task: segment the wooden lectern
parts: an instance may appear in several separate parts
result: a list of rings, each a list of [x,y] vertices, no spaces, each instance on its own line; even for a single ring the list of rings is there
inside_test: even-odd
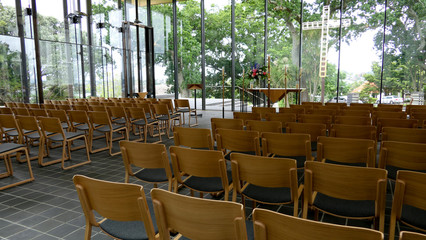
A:
[[[203,86],[202,84],[187,84],[187,89],[192,90],[194,90],[194,109],[197,109],[196,98],[196,90],[202,90]],[[201,115],[200,113],[199,116]]]

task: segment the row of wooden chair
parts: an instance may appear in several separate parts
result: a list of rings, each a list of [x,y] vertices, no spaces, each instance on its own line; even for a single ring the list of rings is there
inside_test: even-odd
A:
[[[375,240],[384,239],[384,234],[378,231],[364,228],[337,225],[319,222],[282,214],[264,209],[256,208],[253,212],[253,223],[245,221],[244,207],[240,203],[195,198],[181,195],[160,189],[151,190],[152,205],[145,195],[143,187],[139,185],[110,182],[90,178],[77,174],[73,179],[86,217],[86,224],[85,239],[90,239],[93,226],[99,227],[110,236],[114,238],[148,239],[152,240],[156,239],[171,240],[170,229],[176,233],[176,239],[183,236],[192,239],[260,239],[264,240],[289,239],[325,240],[330,239],[357,239]],[[400,235],[400,240],[426,240],[426,235],[402,231]],[[95,211],[104,218],[98,222],[95,217]]]
[[[379,220],[379,229],[384,232],[384,213],[387,176],[384,169],[343,166],[312,161],[305,161],[305,186],[299,187],[297,183],[296,160],[292,159],[255,156],[233,153],[230,158],[232,162],[233,199],[235,202],[237,193],[252,200],[268,204],[282,204],[287,203],[294,204],[294,215],[297,215],[298,200],[303,187],[305,192],[303,214],[307,218],[307,211],[312,208],[338,216],[347,217],[363,218]],[[191,149],[179,147],[171,147],[170,151],[173,165],[174,176],[176,178],[174,189],[177,193],[177,183],[181,184],[191,189],[206,193],[225,192],[225,200],[228,199],[230,179],[225,166],[225,157],[221,151]],[[141,156],[141,152],[153,151],[152,144],[143,145],[139,143],[121,142],[123,151],[127,153],[134,151],[133,156]],[[168,167],[167,155],[164,144],[160,152],[162,156],[162,166]],[[151,168],[138,161],[143,161],[143,159],[135,157],[133,164],[142,168]],[[337,203],[345,207],[339,211],[333,212]],[[361,193],[364,184],[370,193]],[[147,164],[156,169],[161,166],[152,166],[152,160]],[[289,189],[286,196],[283,191],[284,187]],[[354,206],[360,206],[361,203],[363,211]],[[130,151],[128,145],[134,145]],[[171,173],[169,179],[169,190],[171,178]],[[155,145],[155,148],[160,148],[160,145]],[[125,169],[132,169],[129,165]],[[181,179],[184,175],[189,177]],[[333,189],[327,189],[327,185]],[[341,201],[335,199],[346,199]],[[203,159],[202,163],[198,159]],[[352,208],[348,208],[353,203]]]

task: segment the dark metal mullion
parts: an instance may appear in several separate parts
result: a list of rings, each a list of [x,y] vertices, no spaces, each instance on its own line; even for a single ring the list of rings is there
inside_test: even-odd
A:
[[[339,100],[339,91],[340,73],[340,68],[341,50],[341,46],[342,30],[342,26],[343,8],[343,1],[345,0],[340,0],[340,21],[339,34],[338,51],[339,49],[338,56],[338,61],[337,78],[337,82],[336,101],[338,104]]]
[[[382,95],[383,83],[384,68],[385,50],[386,32],[387,13],[387,0],[385,0],[385,10],[384,21],[383,34],[382,51],[382,62],[381,71],[380,88],[379,104],[381,104]]]
[[[206,84],[205,71],[205,23],[204,2],[204,0],[201,0],[200,4],[201,12],[201,70],[202,90],[202,110],[206,110],[206,89],[205,82]]]
[[[174,83],[175,99],[178,99],[179,95],[179,91],[178,72],[178,58],[177,53],[178,55],[177,47],[178,49],[177,38],[177,7],[176,0],[173,0],[173,43],[174,47],[173,52],[174,74]]]
[[[92,22],[92,7],[91,0],[86,0],[87,12],[88,17],[87,21],[88,31],[87,33],[88,41],[89,64],[90,76],[91,96],[96,96],[96,82],[95,69],[93,47],[93,40],[92,33],[93,35]]]
[[[152,27],[152,19],[151,4],[151,0],[147,0],[147,25],[151,27]]]
[[[23,96],[23,100],[25,103],[29,103],[29,98],[30,88],[28,78],[27,69],[27,65],[26,50],[25,45],[24,26],[23,28],[24,21],[22,13],[21,1],[19,0],[15,0],[18,31],[18,35],[20,39],[21,57],[21,81]]]
[[[79,52],[81,63],[81,68],[82,90],[82,97],[85,98],[86,98],[85,81],[84,61],[84,52],[83,43],[82,38],[83,40],[82,33],[82,26],[81,22],[82,22],[80,19],[79,24],[80,42],[80,54]],[[81,5],[80,0],[77,0],[77,7],[79,12],[81,12]],[[77,41],[76,44],[78,44]],[[78,59],[78,56],[77,57]]]
[[[235,39],[235,0],[231,0],[231,36],[232,40],[231,45],[231,65],[232,63],[231,70],[231,102],[232,100],[231,109],[233,111],[235,111],[235,82],[236,78],[235,65],[235,50],[236,52]]]
[[[33,27],[34,35],[34,44],[35,50],[36,66],[37,80],[39,99],[39,103],[44,103],[43,89],[42,78],[40,53],[40,49],[38,31],[38,24],[37,13],[36,0],[31,0],[32,10]]]
[[[126,97],[128,94],[128,73],[127,54],[127,45],[126,40],[127,24],[123,22],[122,25],[122,39],[123,53],[122,57],[123,63],[123,69],[124,79],[123,84],[124,82],[124,88],[123,86],[124,91],[122,93],[123,97]]]
[[[143,91],[141,89],[141,65],[140,46],[140,31],[139,27],[136,27],[136,34],[137,42],[136,40],[137,46],[137,61],[138,71],[137,69],[138,92],[139,92]],[[138,0],[135,0],[136,19],[135,20],[136,23],[140,23],[138,13],[139,15],[138,4]]]
[[[299,79],[301,79],[302,75],[300,74],[302,70],[302,45],[303,31],[302,27],[303,21],[303,0],[301,0],[300,7],[300,23],[299,40]],[[301,92],[299,92],[298,95],[298,104],[301,104]],[[301,83],[300,81],[299,84],[299,88],[302,88]]]

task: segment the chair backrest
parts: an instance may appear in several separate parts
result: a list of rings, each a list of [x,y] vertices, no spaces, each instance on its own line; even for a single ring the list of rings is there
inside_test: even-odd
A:
[[[296,115],[296,119],[298,119],[298,116],[302,114],[303,114],[307,113],[305,112],[305,108],[296,108],[292,107],[294,108],[279,108],[279,113],[290,114],[294,114]],[[302,106],[300,105],[295,105],[298,106]]]
[[[296,122],[297,120],[297,115],[293,113],[279,113],[275,114],[267,114],[266,116],[266,120],[269,121],[278,121],[282,123],[282,127],[285,127],[287,122]]]
[[[248,120],[246,124],[246,129],[252,131],[257,131],[260,133],[266,132],[270,132],[281,133],[282,131],[282,123],[279,121],[268,121],[252,120]]]
[[[303,115],[299,115],[299,120],[298,118],[299,123],[311,123],[324,124],[328,130],[330,128],[333,118],[332,116],[328,115],[321,115],[305,114],[301,114]]]
[[[159,102],[163,104],[166,104],[168,107],[169,111],[170,111],[174,112],[175,110],[175,108],[174,108],[172,99],[159,99]]]
[[[13,108],[17,107],[16,103],[12,102],[5,102],[5,106],[9,108]]]
[[[371,109],[373,108],[373,104],[363,103],[350,103],[350,108],[355,109],[355,108],[360,109]]]
[[[135,103],[136,107],[141,108],[143,108],[145,112],[145,114],[149,114],[150,115],[146,117],[151,117],[152,115],[152,113],[151,108],[149,103],[136,103],[136,105]]]
[[[120,103],[117,105],[124,108],[133,107],[134,107],[134,104],[130,102],[126,102],[122,103]]]
[[[260,113],[242,112],[233,112],[233,118],[236,119],[242,119],[244,123],[245,124],[247,120],[261,120],[261,118]]]
[[[30,116],[30,113],[28,109],[26,108],[12,108],[12,112],[13,111],[15,115]]]
[[[337,113],[337,111],[332,109],[325,109],[323,108],[319,109],[315,109],[315,108],[311,110],[309,114],[316,115],[327,115],[332,117],[332,122],[334,118]]]
[[[48,117],[48,113],[47,112],[45,109],[29,109],[31,113],[31,115],[38,117]]]
[[[3,107],[1,108],[0,109],[0,114],[13,114],[13,112],[11,108],[7,107]]]
[[[225,152],[226,150],[242,152],[254,152],[256,155],[260,155],[260,146],[259,131],[250,131],[240,130],[226,129],[220,128],[216,130],[217,149]]]
[[[88,105],[74,105],[72,106],[73,110],[78,110],[87,111],[85,112],[89,111],[89,106],[90,106],[92,105],[86,106]]]
[[[80,175],[75,175],[73,179],[80,201],[82,208],[87,220],[91,225],[98,226],[98,222],[96,221],[94,211],[96,211],[101,216],[114,221],[143,221],[147,235],[150,240],[155,239],[155,232],[148,208],[144,191],[142,186],[133,184],[128,184],[104,181],[95,179]]]
[[[426,240],[426,236],[425,234],[415,233],[416,232],[401,231],[400,234],[399,240]]]
[[[292,240],[325,240],[334,239],[357,240],[363,239],[364,240],[384,240],[384,234],[375,230],[365,228],[345,226],[309,220],[279,213],[266,209],[256,208],[253,212],[254,240],[277,240],[281,239]]]
[[[376,111],[372,113],[373,126],[374,125],[376,125],[379,118],[380,119],[386,118],[389,119],[407,119],[407,114],[404,112],[398,112],[380,111]]]
[[[336,116],[335,119],[335,124],[355,125],[362,125],[371,126],[372,124],[372,119],[369,117],[350,116]]]
[[[106,107],[115,106],[116,106],[116,103],[112,102],[104,102],[102,105]]]
[[[84,123],[89,124],[90,122],[86,111],[78,110],[70,110],[72,111],[68,111],[69,118],[71,123]]]
[[[369,110],[351,110],[345,109],[347,110],[340,111],[340,115],[343,116],[348,116],[365,117],[371,117],[371,114]]]
[[[406,108],[406,112],[409,116],[410,115],[414,112],[425,112],[426,110],[426,105],[407,105]]]
[[[242,119],[229,119],[215,118],[211,118],[211,127],[214,140],[216,140],[216,129],[222,128],[225,129],[244,130],[244,123]]]
[[[419,121],[419,125],[422,125],[420,126],[424,128],[426,127],[422,124],[425,119],[426,121],[426,112],[414,112],[410,115],[410,119],[415,119]]]
[[[61,122],[68,122],[68,120],[67,113],[63,110],[48,110],[49,115],[50,117],[54,117],[59,118]]]
[[[294,134],[266,133],[262,133],[261,137],[262,141],[262,150],[263,156],[267,156],[271,154],[274,154],[282,156],[306,156],[306,161],[312,160],[311,151],[311,143],[310,135],[306,134]]]
[[[25,103],[19,102],[17,102],[15,103],[16,107],[21,108],[27,108],[27,105]]]
[[[156,117],[157,116],[159,115],[170,116],[169,109],[168,105],[166,104],[153,104],[152,106],[155,112]]]
[[[92,124],[109,125],[111,125],[110,119],[108,114],[105,110],[104,112],[98,111],[91,111],[89,112],[88,112],[90,120]]]
[[[47,110],[52,109],[56,109],[55,105],[51,104],[43,104],[42,107],[43,108]]]
[[[16,120],[14,116],[10,114],[0,114],[0,127],[3,128],[12,128],[18,131],[19,135],[21,133],[18,130],[18,126]]]
[[[212,137],[211,130],[209,129],[197,128],[192,128],[175,126],[173,130],[174,142],[175,146],[184,146],[192,148],[206,148],[212,150],[214,150],[213,142]]]
[[[89,111],[92,110],[90,111],[101,112],[105,112],[107,111],[105,106],[103,105],[94,105],[89,107]]]
[[[334,162],[347,163],[362,163],[369,167],[375,167],[376,160],[376,142],[373,140],[361,139],[339,138],[328,137],[321,136],[318,137],[317,154],[317,160],[319,161],[330,160]]]
[[[57,104],[55,105],[56,109],[60,110],[64,110],[66,111],[71,110],[71,105]]]
[[[286,129],[286,133],[302,133],[311,135],[310,139],[312,142],[316,142],[319,135],[320,136],[326,136],[326,124],[314,123],[293,123],[289,122],[291,123],[287,123]]]
[[[25,130],[40,131],[39,125],[36,118],[33,116],[16,116],[19,127],[20,126],[22,130]]]
[[[393,166],[399,168],[413,170],[426,170],[426,144],[414,143],[401,142],[387,141],[382,141],[381,146],[379,164],[379,168],[385,169],[387,165]]]
[[[40,109],[40,105],[39,104],[35,104],[27,103],[26,106],[27,104],[27,108],[32,109]]]
[[[133,165],[142,168],[164,168],[167,176],[172,176],[171,168],[170,167],[166,148],[164,144],[159,144],[145,143],[128,141],[122,140],[124,141],[120,141],[120,147],[123,158],[124,164],[128,172],[132,172],[131,165]]]
[[[333,124],[330,131],[330,136],[333,137],[344,138],[365,139],[377,140],[376,133],[377,130],[375,126],[353,125],[337,124]]]
[[[177,109],[182,108],[190,108],[190,104],[188,99],[174,99],[175,108]]]
[[[379,111],[391,111],[398,112],[402,111],[403,107],[403,105],[384,104],[378,104],[377,109]]]
[[[243,240],[247,238],[244,209],[243,205],[235,202],[220,201],[196,198],[181,195],[160,189],[153,189],[151,192],[153,203],[161,240],[170,240],[170,228],[190,239],[200,239],[211,240],[216,239],[231,240]]]
[[[128,115],[131,119],[133,119],[137,120],[142,119],[147,123],[147,121],[146,114],[144,109],[139,107],[130,107],[125,109]]]
[[[404,142],[421,143],[426,144],[426,129],[408,128],[386,127],[385,126],[382,130],[382,141],[393,141]]]
[[[374,200],[383,207],[385,206],[386,195],[387,171],[383,169],[348,166],[311,161],[307,161],[305,164],[305,183],[304,187],[305,195],[305,199],[309,204],[313,204],[313,193],[318,192],[326,195],[330,197],[349,200]]]
[[[304,104],[302,105],[290,105],[290,109],[304,109],[305,111],[304,115],[305,114],[307,114],[313,109],[313,105],[309,104]]]
[[[252,112],[255,113],[259,113],[261,115],[261,119],[265,119],[267,113],[276,113],[276,108],[272,107],[252,107]]]
[[[108,111],[111,115],[111,117],[122,118],[127,118],[124,108],[120,106],[110,106],[106,108],[108,109]]]
[[[418,120],[412,119],[405,119],[385,118],[379,118],[377,121],[377,127],[378,133],[381,132],[383,127],[390,127],[409,128],[417,128],[418,126]]]
[[[64,135],[63,129],[62,127],[59,119],[55,117],[39,117],[40,126],[44,132],[57,133]]]

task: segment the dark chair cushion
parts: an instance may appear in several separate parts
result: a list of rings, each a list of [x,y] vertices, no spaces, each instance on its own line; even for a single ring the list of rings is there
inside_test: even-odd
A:
[[[114,123],[122,125],[122,124],[126,124],[126,122],[127,122],[125,118],[117,118],[113,120]]]
[[[318,208],[324,211],[338,215],[342,216],[353,217],[370,217],[375,215],[375,201],[369,200],[348,200],[331,197],[321,193],[317,193],[317,195],[314,201],[313,205]]]
[[[64,122],[62,122],[61,125],[63,129],[67,129],[69,127],[68,123]]]
[[[419,208],[408,205],[403,205],[402,211],[401,214],[401,220],[406,223],[419,228],[426,230],[426,210],[420,209]]]
[[[191,111],[187,108],[183,108],[176,111],[179,112],[185,113]]]
[[[220,177],[203,177],[191,176],[184,181],[184,185],[195,190],[201,191],[204,192],[216,192],[223,191],[222,181]],[[232,183],[232,172],[227,170],[228,184]]]
[[[360,163],[362,162],[356,163],[351,163],[339,162],[326,159],[326,161],[324,162],[328,163],[341,165],[350,166],[365,167],[366,167],[366,163]]]
[[[96,129],[97,131],[104,132],[109,132],[111,130],[109,126],[107,125],[103,125],[103,126]],[[117,130],[121,128],[125,128],[126,127],[122,125],[112,124],[111,125],[113,130]]]
[[[315,141],[311,142],[311,151],[317,151],[317,143],[318,142]]]
[[[133,122],[131,123],[138,126],[144,126],[146,124],[144,120],[145,119],[141,119]]]
[[[273,157],[278,158],[284,158],[295,159],[297,162],[297,168],[303,168],[306,160],[306,156],[286,156],[276,155]]]
[[[0,154],[6,152],[14,150],[25,146],[26,145],[11,143],[4,143],[0,144]]]
[[[168,181],[166,174],[165,169],[161,168],[144,168],[137,172],[135,175],[137,178],[147,182],[154,182],[152,183],[159,182],[163,182]]]
[[[108,219],[99,225],[101,229],[114,237],[121,239],[132,240],[143,240],[148,239],[145,228],[144,223],[140,221],[116,221]],[[152,220],[155,232],[158,233],[158,230],[155,218],[153,206],[151,200],[147,200],[148,206]]]
[[[277,188],[263,187],[251,184],[249,184],[244,190],[242,193],[246,196],[250,198],[261,202],[268,203],[283,203],[290,202],[291,200],[291,195],[290,188]]]
[[[397,171],[402,170],[407,170],[411,171],[420,172],[426,173],[426,170],[414,170],[401,168],[389,165],[388,166],[387,164],[386,169],[388,172],[388,178],[394,180],[396,180],[397,172]]]
[[[89,130],[89,128],[88,124],[84,123],[86,124],[83,124],[75,126],[75,129],[83,131],[88,130]]]
[[[40,137],[39,133],[37,131],[32,133],[31,133],[27,135],[26,136],[31,139],[39,139]]]
[[[70,132],[64,131],[65,136],[65,140],[77,137],[82,136],[85,134],[81,132]],[[54,141],[62,141],[64,140],[61,134],[57,134],[48,138],[51,140]]]
[[[230,157],[231,153],[240,153],[252,155],[256,155],[255,151],[242,152],[240,151],[230,151],[232,152],[228,152],[225,156],[225,159],[228,160],[230,160]]]

